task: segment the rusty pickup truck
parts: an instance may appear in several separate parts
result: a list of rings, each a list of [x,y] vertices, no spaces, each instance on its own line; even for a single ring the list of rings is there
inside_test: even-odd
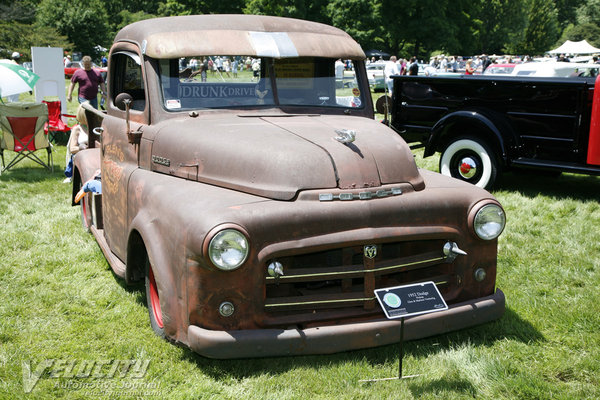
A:
[[[115,274],[131,283],[145,281],[150,324],[156,334],[210,358],[236,358],[329,353],[383,345],[400,341],[400,321],[386,319],[375,298],[374,289],[433,280],[447,303],[449,310],[406,318],[405,339],[421,338],[492,321],[504,313],[504,295],[496,286],[497,242],[505,223],[504,211],[496,199],[483,189],[434,173],[418,169],[408,146],[393,130],[375,121],[363,50],[347,33],[327,25],[288,18],[244,15],[206,15],[161,18],[132,23],[118,33],[109,54],[107,111],[103,113],[86,106],[90,128],[94,129],[89,148],[74,156],[73,202],[85,182],[99,177],[102,193],[87,192],[80,203],[83,224],[92,232]],[[336,78],[335,62],[351,59],[352,71]]]

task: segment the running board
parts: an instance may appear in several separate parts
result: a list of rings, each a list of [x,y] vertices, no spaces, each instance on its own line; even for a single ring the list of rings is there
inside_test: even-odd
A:
[[[511,166],[530,168],[534,169],[553,170],[577,174],[596,175],[600,175],[600,166],[592,166],[587,164],[583,164],[543,160],[524,158],[521,158],[511,161]]]
[[[97,242],[105,257],[109,263],[114,273],[121,278],[126,279],[126,265],[111,251],[105,238],[103,229],[99,229],[95,226],[91,224],[90,229],[91,233],[93,234]]]

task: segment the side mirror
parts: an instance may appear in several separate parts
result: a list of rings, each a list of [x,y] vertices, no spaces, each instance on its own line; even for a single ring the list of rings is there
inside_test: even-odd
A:
[[[122,111],[128,111],[133,101],[133,97],[128,93],[121,93],[115,97],[115,105]]]
[[[128,139],[129,143],[134,144],[139,144],[141,137],[141,132],[132,132],[130,128],[130,108],[133,101],[133,97],[127,93],[121,93],[115,97],[115,105],[121,110],[127,112],[125,117],[126,121],[126,127]]]

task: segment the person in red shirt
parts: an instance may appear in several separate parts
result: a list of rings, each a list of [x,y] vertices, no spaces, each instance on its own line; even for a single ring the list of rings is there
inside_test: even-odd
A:
[[[72,93],[76,84],[78,84],[78,98],[79,104],[88,101],[94,108],[98,108],[98,102],[97,97],[99,85],[101,89],[102,97],[105,98],[106,92],[104,81],[99,71],[92,69],[92,62],[90,56],[84,56],[82,59],[83,67],[85,68],[76,70],[71,79],[71,82],[68,89],[67,100],[72,102]]]
[[[468,60],[466,63],[465,72],[466,75],[473,75],[475,71],[475,67],[474,69],[472,65],[472,60]]]

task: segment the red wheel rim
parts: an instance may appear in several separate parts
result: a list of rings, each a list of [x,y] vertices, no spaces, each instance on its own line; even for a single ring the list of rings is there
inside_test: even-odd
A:
[[[149,271],[150,295],[151,308],[153,313],[154,318],[158,326],[162,329],[163,327],[162,313],[160,304],[159,297],[152,269],[150,266]]]

